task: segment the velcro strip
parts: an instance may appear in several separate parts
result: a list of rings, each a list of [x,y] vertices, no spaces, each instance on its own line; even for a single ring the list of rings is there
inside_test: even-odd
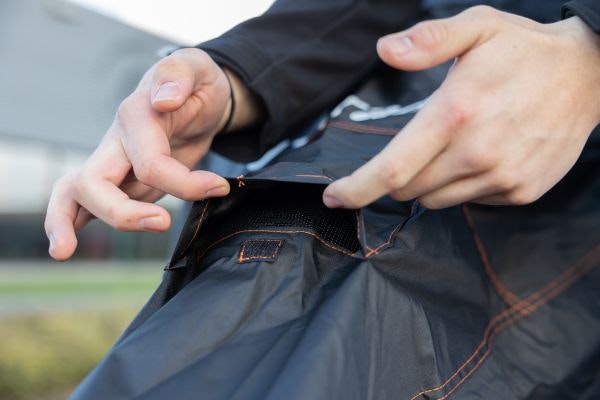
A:
[[[241,248],[238,260],[239,263],[257,261],[265,261],[272,262],[276,260],[279,254],[279,252],[283,243],[283,240],[269,239],[249,239],[244,242]]]

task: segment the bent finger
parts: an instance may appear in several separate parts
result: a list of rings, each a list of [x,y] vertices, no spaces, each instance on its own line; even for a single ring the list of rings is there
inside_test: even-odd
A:
[[[495,195],[502,191],[500,188],[490,183],[489,174],[479,174],[477,176],[461,179],[420,197],[419,201],[425,208],[432,209],[440,209],[449,207],[471,201],[475,199]]]
[[[82,180],[75,191],[76,200],[88,211],[114,228],[123,231],[138,231],[161,232],[167,230],[170,225],[170,217],[167,211],[160,206],[131,199],[110,181],[88,177]]]
[[[77,240],[74,227],[74,221],[79,210],[79,206],[72,196],[72,176],[60,178],[55,185],[49,201],[44,225],[46,234],[50,242],[49,251],[50,256],[58,261],[62,261],[66,260],[72,256],[77,246]]]
[[[324,193],[324,201],[327,206],[332,207],[360,208],[389,193],[403,188],[439,154],[446,148],[455,125],[442,111],[434,94],[426,105],[384,149],[372,159],[349,176],[343,178],[329,185]]]
[[[80,206],[76,219],[75,217],[74,228],[75,232],[77,233],[82,229],[91,221],[95,219],[96,217],[87,210],[81,207]]]

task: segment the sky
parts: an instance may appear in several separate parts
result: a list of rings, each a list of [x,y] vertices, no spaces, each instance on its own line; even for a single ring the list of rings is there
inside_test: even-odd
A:
[[[265,11],[273,0],[221,0],[217,1],[199,0],[69,0],[75,3],[79,4],[119,20],[143,30],[148,31],[179,44],[191,45],[217,36],[236,24],[251,17],[258,15]]]

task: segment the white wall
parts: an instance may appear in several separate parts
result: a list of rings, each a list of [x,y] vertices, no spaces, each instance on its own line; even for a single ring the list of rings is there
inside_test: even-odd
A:
[[[217,1],[201,0],[69,0],[118,19],[131,25],[158,35],[181,44],[191,45],[217,36],[236,24],[251,17],[258,15],[266,10],[273,0],[221,0]]]

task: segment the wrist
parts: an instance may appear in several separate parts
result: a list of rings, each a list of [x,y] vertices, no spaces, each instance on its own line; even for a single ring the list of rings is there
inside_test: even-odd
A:
[[[229,72],[224,67],[222,70],[227,82],[228,90],[228,94],[229,94],[224,112],[218,125],[219,127],[216,134],[217,135],[231,131],[231,126],[232,126],[235,114],[235,107],[236,103],[234,90],[232,84],[232,79]]]
[[[234,72],[226,67],[221,67],[228,81],[230,90],[230,95],[227,106],[227,111],[224,115],[221,122],[222,129],[218,132],[224,134],[240,130],[257,125],[263,122],[265,118],[265,111],[261,101],[255,94],[251,92],[240,77]]]
[[[564,84],[580,86],[586,88],[590,96],[587,100],[592,109],[590,110],[593,114],[593,121],[597,126],[600,122],[600,35],[596,34],[586,23],[577,16],[573,16],[555,24],[559,26],[559,34],[569,40],[570,56],[579,61],[577,70],[574,71],[569,78],[572,82],[566,81]]]

